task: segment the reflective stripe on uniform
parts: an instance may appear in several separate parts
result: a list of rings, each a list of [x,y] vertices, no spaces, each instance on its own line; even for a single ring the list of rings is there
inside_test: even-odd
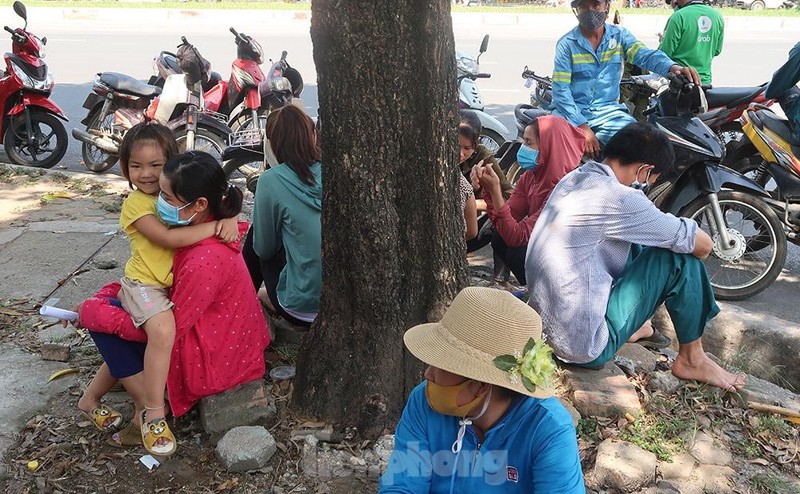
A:
[[[576,54],[572,54],[572,64],[591,64],[596,62],[594,55],[586,53],[580,53]]]
[[[552,81],[555,82],[570,83],[571,81],[571,73],[569,72],[558,72],[554,71],[552,75]]]
[[[626,55],[628,62],[633,63],[634,58],[640,49],[644,47],[644,43],[637,41],[631,45],[627,51]]]

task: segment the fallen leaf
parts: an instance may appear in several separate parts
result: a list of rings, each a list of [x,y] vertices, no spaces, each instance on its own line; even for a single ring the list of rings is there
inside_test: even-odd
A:
[[[55,372],[49,376],[48,381],[49,382],[53,381],[53,380],[70,374],[79,372],[81,370],[78,368],[66,368],[68,369],[63,369]]]
[[[753,464],[761,465],[763,466],[767,466],[771,463],[767,460],[762,458],[755,458],[757,459],[749,460],[748,463]]]
[[[279,450],[285,454],[286,452],[287,454],[288,449],[286,445],[280,442],[276,442],[276,445]]]
[[[234,477],[234,478],[226,480],[217,487],[216,490],[218,492],[225,490],[233,489],[239,485],[239,481],[238,477]]]
[[[41,196],[41,200],[45,202],[51,202],[58,199],[67,199],[71,200],[73,199],[68,193],[64,192],[51,192]]]
[[[80,428],[84,428],[92,426],[92,422],[90,421],[83,421],[76,424],[76,426]]]
[[[299,429],[318,429],[323,428],[327,425],[326,424],[325,422],[314,422],[308,421],[301,424],[296,428]]]

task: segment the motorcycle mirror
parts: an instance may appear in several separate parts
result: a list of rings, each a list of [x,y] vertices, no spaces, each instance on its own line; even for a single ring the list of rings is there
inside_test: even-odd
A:
[[[485,35],[480,46],[479,52],[482,54],[483,53],[487,51],[488,47],[489,39],[489,34]]]
[[[47,38],[46,36],[42,38],[41,37],[42,44],[45,45],[47,44]]]
[[[13,9],[16,14],[20,17],[27,22],[27,15],[25,6],[18,0],[13,3]]]
[[[25,21],[25,25],[23,29],[27,29],[27,16],[26,9],[23,3],[17,0],[13,3],[13,9],[17,15]]]

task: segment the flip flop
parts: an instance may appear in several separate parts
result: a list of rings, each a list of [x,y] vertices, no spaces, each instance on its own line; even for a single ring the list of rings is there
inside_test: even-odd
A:
[[[654,331],[652,335],[648,337],[639,339],[635,343],[639,344],[647,348],[657,349],[661,349],[670,347],[673,341],[668,337],[654,328],[653,329]]]
[[[177,444],[175,438],[168,425],[164,416],[147,422],[145,419],[145,411],[142,411],[141,439],[145,448],[150,454],[160,456],[169,456],[175,453],[177,449]],[[157,439],[165,439],[170,442],[165,445],[156,445]]]
[[[119,431],[114,433],[111,437],[106,440],[106,443],[111,446],[117,448],[127,448],[133,446],[142,446],[141,432],[139,426],[138,427],[132,419],[128,424],[128,425]]]
[[[121,424],[123,418],[121,414],[108,406],[100,404],[89,413],[79,409],[80,414],[87,419],[100,431],[108,431],[117,427]]]

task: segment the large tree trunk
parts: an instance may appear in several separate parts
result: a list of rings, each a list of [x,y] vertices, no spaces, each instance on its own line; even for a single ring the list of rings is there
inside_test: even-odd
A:
[[[405,330],[417,324],[438,320],[449,302],[463,285],[466,275],[462,219],[458,196],[455,65],[449,0],[313,0],[311,29],[318,82],[323,147],[323,291],[319,318],[301,347],[294,397],[301,409],[314,416],[357,426],[363,435],[374,436],[394,427],[410,390],[421,380],[422,365],[406,352],[401,339]]]

